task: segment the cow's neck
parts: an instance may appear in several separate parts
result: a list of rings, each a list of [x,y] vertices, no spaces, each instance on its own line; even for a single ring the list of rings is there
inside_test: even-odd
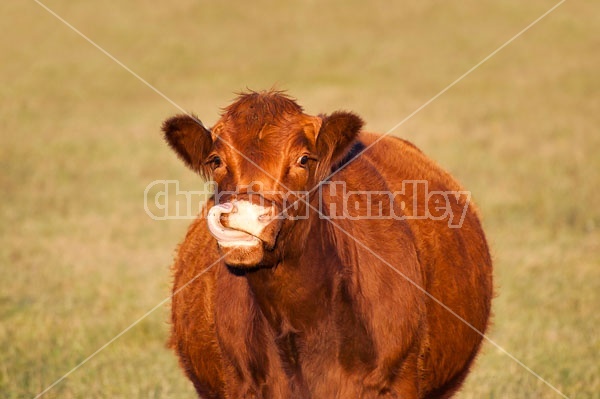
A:
[[[303,330],[321,323],[327,316],[330,303],[333,299],[335,290],[338,283],[340,265],[334,245],[327,238],[327,231],[322,224],[324,220],[318,220],[311,224],[311,231],[307,238],[306,244],[296,257],[284,257],[275,267],[256,271],[247,275],[248,282],[257,304],[275,331],[280,334],[284,334],[290,331]]]

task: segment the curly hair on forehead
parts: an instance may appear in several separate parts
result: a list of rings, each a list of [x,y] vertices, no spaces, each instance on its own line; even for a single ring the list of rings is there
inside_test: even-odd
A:
[[[286,116],[302,114],[304,109],[296,102],[294,98],[288,95],[284,91],[274,90],[269,90],[260,92],[252,91],[244,92],[240,93],[234,102],[223,109],[222,115],[223,119],[230,119],[247,124],[247,128],[254,128],[279,121],[284,120]]]

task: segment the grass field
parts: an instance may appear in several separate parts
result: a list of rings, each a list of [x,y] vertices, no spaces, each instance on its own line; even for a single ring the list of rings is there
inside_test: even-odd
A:
[[[169,268],[176,245],[182,240],[188,221],[152,221],[143,210],[144,188],[155,179],[179,179],[183,188],[197,188],[202,182],[183,167],[162,141],[158,130],[163,119],[180,111],[33,1],[1,2],[0,71],[0,186],[4,194],[0,206],[0,398],[25,398],[37,395],[169,296]],[[600,72],[600,3],[590,0],[569,0],[393,132],[414,142],[462,181],[479,205],[494,254],[497,292],[490,338],[569,398],[600,398]],[[229,103],[235,91],[276,87],[289,90],[311,114],[349,108],[363,116],[369,130],[388,130],[557,3],[546,0],[383,2],[336,1],[330,2],[207,2],[184,0],[160,3],[129,1],[82,2],[47,0],[45,4],[183,108],[197,113],[208,125],[216,121],[220,107]],[[194,398],[193,390],[165,345],[168,329],[168,300],[45,394],[43,398]],[[561,398],[559,394],[497,348],[487,343],[459,398]]]

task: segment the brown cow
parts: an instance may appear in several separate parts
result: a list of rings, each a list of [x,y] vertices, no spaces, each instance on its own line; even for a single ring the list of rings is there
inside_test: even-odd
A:
[[[489,319],[492,294],[492,267],[488,247],[475,208],[456,181],[408,141],[361,131],[363,121],[348,111],[318,116],[308,116],[294,100],[279,91],[242,93],[209,131],[195,118],[181,114],[166,121],[162,127],[168,143],[191,169],[217,183],[218,188],[202,214],[190,227],[174,264],[171,345],[201,398],[316,398],[448,398],[459,389],[477,353]]]

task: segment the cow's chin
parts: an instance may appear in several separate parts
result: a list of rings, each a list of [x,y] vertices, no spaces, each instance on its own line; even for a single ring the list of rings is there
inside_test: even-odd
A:
[[[223,257],[224,262],[229,266],[236,268],[254,268],[259,267],[265,257],[265,251],[263,242],[254,236],[252,241],[218,241],[219,248]]]

